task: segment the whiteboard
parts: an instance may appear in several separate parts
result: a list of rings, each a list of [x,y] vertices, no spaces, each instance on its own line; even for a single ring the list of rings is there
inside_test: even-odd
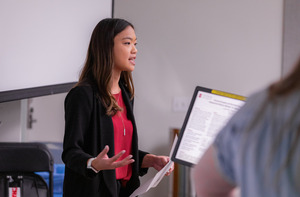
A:
[[[61,84],[76,82],[79,76],[80,70],[84,62],[91,34],[94,28],[99,21],[104,18],[112,17],[113,4],[112,0],[17,0],[1,0],[0,3],[0,67],[0,97],[2,92]]]

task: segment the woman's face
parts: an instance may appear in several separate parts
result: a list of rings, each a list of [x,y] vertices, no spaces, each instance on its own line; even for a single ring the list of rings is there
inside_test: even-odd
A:
[[[137,51],[136,47],[137,41],[137,40],[134,29],[130,26],[126,28],[121,32],[115,36],[114,41],[113,55],[114,65],[113,67],[114,71],[122,72],[123,71],[133,71],[135,66],[135,62]]]

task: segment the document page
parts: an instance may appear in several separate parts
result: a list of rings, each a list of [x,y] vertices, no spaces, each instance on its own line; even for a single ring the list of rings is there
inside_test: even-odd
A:
[[[218,95],[211,94],[206,92],[199,91],[196,98],[191,112],[184,131],[181,141],[176,154],[176,158],[190,163],[196,164],[205,151],[212,142],[217,134],[223,127],[231,117],[244,103],[244,101]]]
[[[170,153],[169,158],[170,156],[170,161],[166,164],[164,168],[159,171],[156,175],[147,181],[134,191],[130,196],[130,197],[134,197],[138,195],[140,195],[147,192],[150,189],[156,187],[163,178],[165,175],[169,170],[172,167],[173,161],[171,161],[171,157],[173,153],[175,146],[177,142],[178,137],[176,136],[175,136]]]

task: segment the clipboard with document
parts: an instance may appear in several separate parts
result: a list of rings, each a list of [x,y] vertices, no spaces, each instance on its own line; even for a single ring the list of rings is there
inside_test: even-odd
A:
[[[218,132],[222,129],[235,112],[245,103],[246,98],[239,95],[221,91],[203,87],[197,86],[194,91],[192,99],[189,107],[174,150],[172,155],[171,160],[177,163],[191,167],[197,163],[203,154],[213,141]]]

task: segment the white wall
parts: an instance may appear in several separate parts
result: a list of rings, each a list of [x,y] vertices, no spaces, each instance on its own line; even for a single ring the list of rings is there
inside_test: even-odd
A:
[[[134,74],[135,85],[136,89],[135,112],[139,133],[139,142],[142,149],[158,154],[168,154],[168,148],[170,128],[182,126],[185,112],[173,112],[172,104],[174,97],[186,97],[190,98],[196,85],[227,91],[247,96],[254,91],[268,84],[272,81],[279,78],[281,73],[282,23],[283,0],[267,0],[263,1],[257,0],[250,1],[230,0],[225,1],[197,0],[189,0],[185,1],[177,0],[115,0],[115,16],[127,19],[135,25],[138,41],[138,52]],[[168,196],[168,180],[165,181],[156,188],[141,196],[147,197],[156,196]]]
[[[58,94],[40,97],[38,97],[31,99],[25,99],[18,101],[14,101],[10,102],[0,103],[0,142],[28,142],[32,141],[53,142],[62,142],[64,133],[64,99],[67,93],[61,93],[63,94]],[[33,120],[31,128],[28,128],[28,123],[30,111],[31,107],[33,111],[31,114]]]
[[[17,141],[21,141],[22,137],[21,133],[22,129],[22,125],[20,123],[22,122],[21,115],[21,101],[11,101],[13,102],[1,103],[0,104],[0,141],[3,142],[5,141],[10,142]]]
[[[64,134],[64,101],[66,93],[56,94],[55,95],[38,97],[33,99],[28,99],[26,106],[29,108],[26,110],[30,110],[30,107],[34,109],[32,116],[33,120],[35,120],[32,124],[32,128],[25,127],[23,130],[23,141],[32,141],[55,142],[62,142]]]
[[[291,68],[293,68],[294,64],[299,60],[300,54],[300,36],[299,38],[300,30],[299,22],[300,20],[300,10],[299,12],[300,5],[300,1],[298,0],[285,0],[284,3],[284,20],[283,27],[284,31],[283,42],[283,62],[282,60],[283,68],[283,73],[284,75],[290,72]]]

